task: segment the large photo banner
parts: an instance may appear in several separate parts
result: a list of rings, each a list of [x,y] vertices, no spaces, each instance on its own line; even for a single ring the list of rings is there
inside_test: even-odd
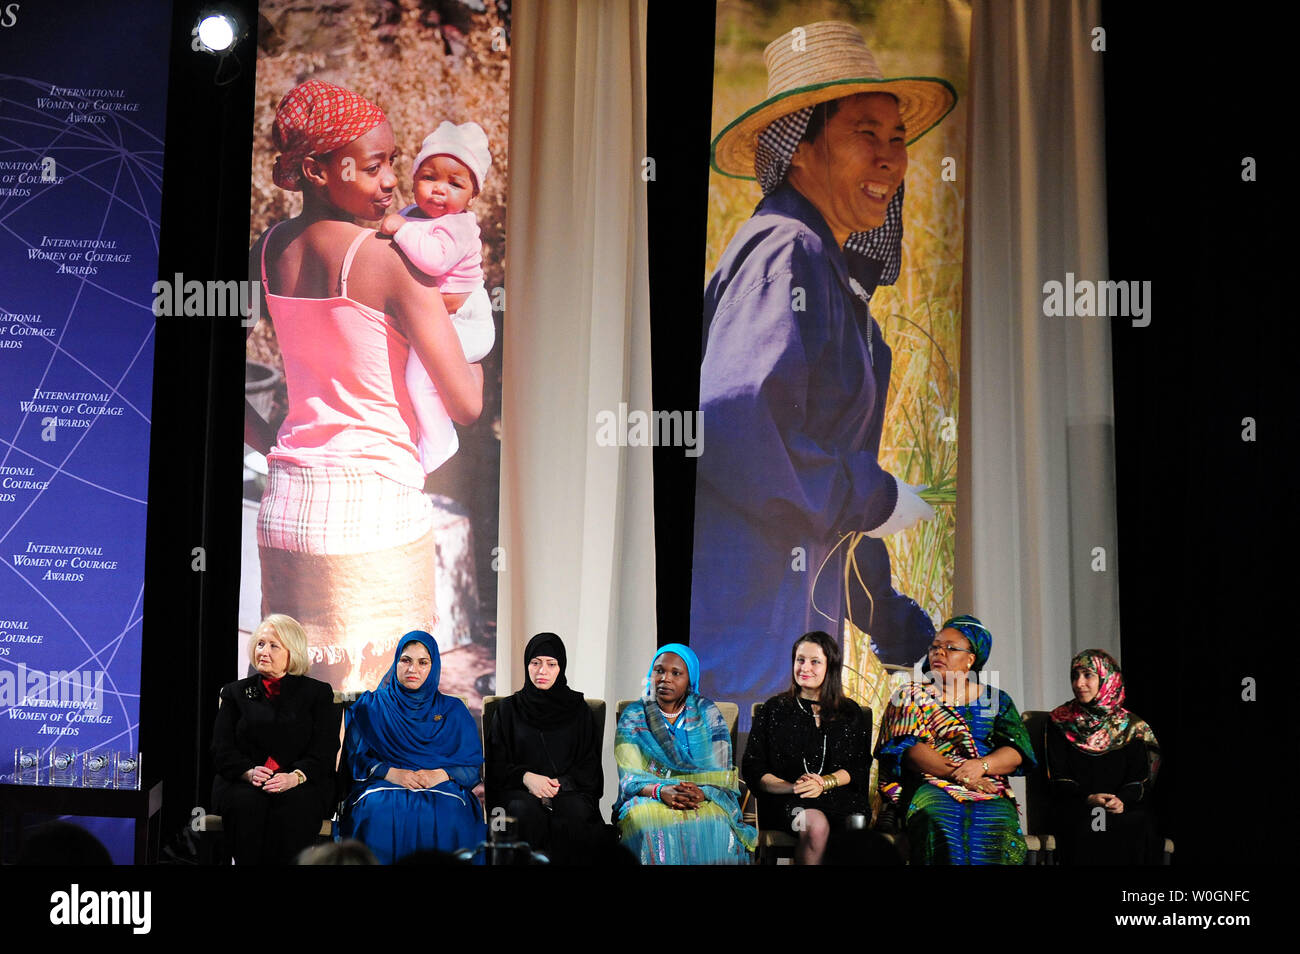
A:
[[[462,696],[475,711],[494,690],[499,452],[509,77],[509,4],[498,3],[479,13],[458,3],[350,2],[314,5],[273,1],[260,4],[250,233],[250,278],[265,283],[261,320],[251,327],[247,345],[242,568],[238,645],[233,647],[238,676],[248,673],[247,641],[267,615],[284,614],[303,624],[312,674],[345,694],[373,689],[391,667],[400,636],[415,629],[433,634],[441,659],[440,692]]]
[[[71,755],[74,764],[61,781],[81,785],[84,756],[135,758],[138,749],[142,608],[154,343],[153,287],[157,273],[170,7],[160,0],[137,0],[126,6],[74,1],[57,6],[13,3],[0,7],[0,45],[0,313],[0,775],[47,783]]]
[[[751,706],[791,686],[791,646],[806,631],[825,630],[843,649],[846,693],[880,713],[888,681],[886,667],[911,668],[922,659],[937,626],[952,610],[960,343],[969,6],[920,0],[814,3],[799,0],[740,0],[717,4],[701,405],[706,441],[697,476],[691,635],[718,697],[739,703],[746,726]]]

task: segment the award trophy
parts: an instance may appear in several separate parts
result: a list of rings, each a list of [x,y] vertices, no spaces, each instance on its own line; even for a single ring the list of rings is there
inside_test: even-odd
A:
[[[51,748],[48,765],[48,785],[74,786],[78,783],[77,772],[77,753],[74,749],[62,748]]]
[[[138,790],[140,786],[140,774],[141,758],[140,753],[130,752],[120,752],[116,754],[114,776],[114,788],[121,790]]]
[[[14,755],[14,772],[12,780],[14,784],[31,785],[40,785],[40,773],[41,753],[39,748],[20,747],[15,748]]]
[[[82,788],[114,788],[114,761],[115,753],[103,749],[82,753]]]

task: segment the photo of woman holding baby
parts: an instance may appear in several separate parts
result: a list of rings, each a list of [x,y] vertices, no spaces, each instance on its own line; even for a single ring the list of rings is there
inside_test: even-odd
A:
[[[249,240],[249,278],[262,288],[260,319],[247,332],[240,633],[271,612],[290,613],[304,625],[312,675],[345,692],[371,690],[390,665],[397,635],[417,629],[434,635],[443,661],[442,686],[477,711],[482,694],[493,692],[500,460],[500,412],[509,92],[509,5],[450,19],[439,4],[424,4],[417,18],[394,0],[350,0],[325,6],[268,0],[260,8]]]
[[[299,618],[313,643],[365,648],[350,657],[347,672],[330,674],[336,685],[370,682],[366,663],[403,631],[433,629],[435,620],[433,512],[423,491],[426,471],[417,446],[422,424],[446,420],[468,425],[481,414],[482,370],[468,361],[434,278],[422,271],[387,237],[356,222],[381,220],[392,208],[398,181],[392,166],[398,150],[384,111],[353,91],[315,79],[290,89],[278,106],[274,127],[276,186],[302,193],[302,213],[265,231],[250,251],[250,276],[263,284],[263,317],[273,324],[284,365],[289,412],[275,434],[256,413],[247,415],[246,442],[268,456],[268,480],[256,523],[263,609]],[[421,410],[407,385],[409,367],[417,367],[437,391]]]

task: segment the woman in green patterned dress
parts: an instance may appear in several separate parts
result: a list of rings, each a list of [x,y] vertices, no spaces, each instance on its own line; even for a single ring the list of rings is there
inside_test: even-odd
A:
[[[1012,700],[1004,691],[979,683],[978,674],[988,660],[992,639],[988,629],[973,616],[963,615],[947,621],[928,650],[927,681],[910,683],[893,694],[882,723],[877,746],[881,791],[905,826],[912,864],[1019,864],[1024,862],[1026,847],[1008,777],[1035,765],[1030,739]]]

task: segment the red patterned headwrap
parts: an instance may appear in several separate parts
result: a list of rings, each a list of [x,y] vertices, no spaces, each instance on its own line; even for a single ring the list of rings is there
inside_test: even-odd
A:
[[[1124,746],[1133,741],[1141,741],[1147,749],[1149,774],[1148,781],[1153,783],[1160,764],[1160,748],[1154,732],[1146,722],[1123,706],[1126,694],[1122,673],[1117,662],[1105,651],[1092,649],[1080,652],[1071,661],[1071,679],[1079,669],[1095,674],[1099,682],[1097,695],[1087,704],[1072,700],[1051,711],[1050,721],[1074,747],[1087,754],[1101,754]]]
[[[291,89],[279,103],[273,127],[273,141],[280,154],[276,159],[272,178],[277,186],[292,191],[301,191],[301,163],[308,155],[324,155],[352,142],[385,121],[387,117],[380,108],[355,92],[320,80],[308,80]]]

